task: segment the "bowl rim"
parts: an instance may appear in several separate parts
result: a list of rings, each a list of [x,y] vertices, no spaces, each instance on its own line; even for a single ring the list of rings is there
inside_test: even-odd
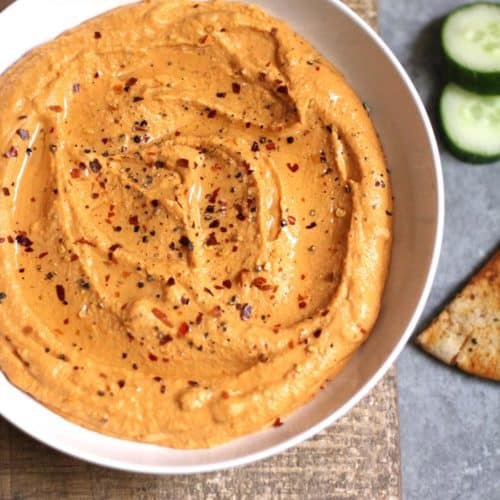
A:
[[[418,117],[423,125],[427,142],[431,153],[436,191],[436,221],[433,242],[433,250],[422,290],[416,306],[404,330],[396,344],[385,360],[368,381],[350,398],[340,407],[328,416],[307,429],[279,443],[241,457],[229,459],[215,463],[194,465],[148,465],[137,463],[124,463],[115,459],[103,457],[97,453],[84,452],[58,436],[46,437],[44,432],[15,421],[15,417],[8,414],[4,409],[0,408],[0,415],[13,425],[35,440],[69,456],[97,465],[103,466],[116,470],[145,474],[170,475],[184,475],[214,472],[242,466],[277,455],[299,444],[324,430],[346,414],[367,395],[389,370],[409,340],[421,316],[428,299],[437,269],[442,244],[445,212],[445,199],[442,166],[437,142],[430,119],[423,103],[411,79],[392,51],[377,32],[363,19],[340,0],[325,0],[340,11],[369,37],[370,41],[379,48],[395,69],[409,93],[418,113]],[[23,4],[25,0],[17,0],[3,10],[0,16],[4,17]]]

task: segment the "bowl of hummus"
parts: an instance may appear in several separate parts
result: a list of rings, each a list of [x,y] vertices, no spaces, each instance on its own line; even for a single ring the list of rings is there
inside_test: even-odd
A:
[[[10,48],[0,54],[0,267],[0,414],[24,431],[63,452],[110,467],[148,473],[193,473],[240,465],[277,453],[324,429],[354,406],[382,377],[406,343],[426,301],[439,254],[443,217],[443,193],[439,156],[427,115],[407,75],[375,32],[338,1],[193,2],[185,0],[50,2],[51,17],[45,16],[49,1],[19,0],[0,15],[0,32]],[[43,16],[46,22],[32,31],[24,25]]]

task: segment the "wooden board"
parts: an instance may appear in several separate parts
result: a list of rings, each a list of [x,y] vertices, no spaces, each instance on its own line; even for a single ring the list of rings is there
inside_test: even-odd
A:
[[[137,499],[265,499],[370,499],[400,499],[400,473],[399,428],[394,367],[371,393],[348,414],[332,427],[305,443],[278,456],[238,469],[202,475],[161,477],[122,473],[87,464],[66,456],[34,441],[0,418],[0,500],[90,499],[105,500],[116,498],[120,500]],[[353,8],[376,27],[376,0],[345,0]],[[13,1],[0,0],[0,10]]]

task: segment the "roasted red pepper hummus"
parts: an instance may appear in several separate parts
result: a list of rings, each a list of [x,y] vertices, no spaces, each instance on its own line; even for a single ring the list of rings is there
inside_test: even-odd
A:
[[[333,376],[369,334],[379,310],[391,246],[391,190],[382,150],[367,111],[341,74],[287,26],[254,7],[238,4],[157,0],[127,6],[90,21],[26,55],[0,78],[0,367],[11,382],[59,414],[83,426],[118,437],[182,448],[208,447],[273,424],[310,399],[326,379]]]

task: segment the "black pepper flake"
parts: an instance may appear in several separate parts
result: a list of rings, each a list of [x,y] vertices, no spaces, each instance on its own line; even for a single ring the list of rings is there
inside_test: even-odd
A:
[[[288,94],[288,87],[284,85],[281,85],[277,87],[276,91],[279,93],[286,95]]]
[[[0,303],[1,305],[2,301],[6,299],[7,297],[6,293],[4,292],[0,292]]]
[[[58,299],[65,305],[69,304],[68,303],[65,298],[65,290],[63,285],[57,284],[55,288],[56,288],[56,294]]]
[[[385,212],[387,216],[391,216],[393,215],[392,211],[386,210]]]
[[[193,387],[198,387],[199,385],[198,381],[190,380],[189,379],[188,384]]]
[[[259,145],[255,140],[252,144],[251,149],[252,152],[256,152],[259,151],[260,147],[259,149]]]
[[[288,136],[290,137],[287,137],[287,143],[290,144],[294,143],[294,138],[292,136]]]
[[[28,140],[30,137],[30,135],[28,131],[24,129],[18,129],[16,132],[19,137],[23,140]]]
[[[166,164],[165,162],[161,160],[157,160],[156,162],[155,160],[154,166],[159,169],[163,169],[166,168]]]
[[[245,321],[249,320],[252,314],[252,307],[250,304],[246,303],[242,305],[240,312],[240,318],[244,321]]]
[[[74,83],[73,86],[73,91],[74,93],[78,93],[80,92],[80,88],[81,88],[79,83]]]
[[[179,240],[180,245],[186,248],[190,251],[192,251],[194,250],[194,246],[193,244],[187,236],[183,235]]]
[[[83,278],[80,278],[77,282],[81,289],[85,289],[86,290],[90,289],[90,283]]]
[[[238,94],[240,93],[241,89],[241,85],[239,83],[235,82],[233,82],[232,85],[232,89],[233,93]]]
[[[100,32],[99,31],[95,31],[97,32],[94,32],[94,37],[95,39],[99,39],[103,37],[102,36]]]
[[[97,173],[102,169],[102,166],[98,159],[95,159],[89,162],[89,166],[92,172]]]
[[[212,109],[208,111],[207,116],[207,117],[211,119],[211,118],[215,118],[217,111],[214,109]]]
[[[306,226],[306,229],[311,229],[316,227],[317,225],[317,223],[316,222],[312,222]]]
[[[316,338],[319,338],[321,336],[322,330],[320,329],[318,329],[313,332],[313,336]]]
[[[331,133],[333,132],[333,128],[332,124],[327,124],[325,127],[328,132]]]
[[[26,247],[30,247],[34,244],[33,243],[26,235],[21,235],[21,234],[16,236],[15,241],[21,246]]]
[[[133,86],[137,83],[138,79],[134,77],[130,77],[126,82],[124,88],[125,92],[127,92],[131,89],[129,88]]]
[[[135,96],[134,95],[133,100],[134,103],[139,102],[144,100],[144,97],[140,96]]]
[[[50,144],[49,146],[49,150],[53,153],[55,153],[57,150],[57,145],[53,144]]]
[[[225,98],[226,96],[226,92],[217,92],[216,95],[217,98]]]
[[[139,144],[141,141],[141,137],[139,135],[135,135],[133,138],[134,143]]]
[[[173,277],[169,277],[167,281],[167,286],[174,286],[176,283],[175,278]]]

